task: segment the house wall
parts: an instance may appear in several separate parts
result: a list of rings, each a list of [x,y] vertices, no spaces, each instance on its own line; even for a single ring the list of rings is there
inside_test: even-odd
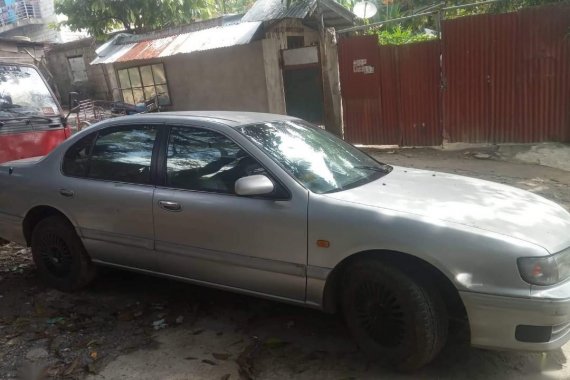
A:
[[[7,62],[12,62],[34,64],[39,61],[44,57],[44,51],[43,46],[39,46],[34,44],[30,44],[25,42],[9,41],[0,41],[0,61]]]
[[[304,36],[304,46],[310,46],[319,45],[323,90],[323,98],[324,122],[326,129],[339,136],[342,136],[342,109],[338,63],[338,54],[334,34],[329,31],[322,34],[318,31],[306,26],[300,19],[285,19],[280,21],[266,26],[266,39],[274,41],[278,49],[290,49],[287,45],[287,37],[292,36]],[[274,99],[274,103],[278,109],[277,113],[286,113],[286,108],[284,94],[282,99]],[[281,89],[283,87],[283,82],[279,58],[276,65],[270,67],[277,67]],[[282,109],[277,105],[282,103]],[[275,76],[274,81],[278,81]]]
[[[114,63],[114,71],[129,67],[149,64],[159,62],[163,62],[172,103],[170,110],[235,110],[261,112],[269,112],[268,89],[264,63],[263,45],[261,40],[249,44],[186,54],[180,54],[159,59],[118,63]]]
[[[324,41],[318,32],[304,26],[297,20],[284,20],[272,26],[265,39],[248,44],[166,57],[99,65],[102,71],[107,72],[107,81],[115,100],[121,100],[116,71],[127,68],[158,63],[164,64],[171,103],[165,110],[237,110],[286,114],[286,105],[282,70],[281,55],[283,47],[290,35],[304,35],[306,45],[320,45],[323,86],[324,119],[326,128],[337,135],[342,135],[342,120],[336,42],[333,35],[329,33]]]
[[[280,63],[280,55],[281,51],[279,41],[271,39],[262,39],[263,51],[263,57],[265,69],[265,75],[268,100],[268,112],[279,114],[286,114],[286,104],[285,99],[283,78]]]
[[[327,29],[323,34],[321,40],[321,57],[323,78],[324,110],[324,119],[326,129],[340,137],[344,137],[343,136],[342,95],[341,97],[338,52],[334,29]]]
[[[79,92],[79,98],[83,99],[87,98],[99,100],[109,100],[112,98],[107,73],[103,65],[90,65],[89,63],[96,57],[95,53],[96,45],[95,40],[89,38],[62,44],[52,45],[46,53],[47,64],[56,84],[60,94],[62,104],[68,105],[68,93],[72,91]],[[87,76],[87,80],[79,81],[74,80],[68,58],[82,56]]]
[[[269,111],[267,89],[263,56],[263,49],[261,40],[250,44],[195,53],[185,56],[181,55],[173,56],[165,60],[165,67],[169,83],[176,83],[176,86],[171,86],[171,93],[174,109],[203,110],[217,109],[265,112]]]
[[[265,35],[267,39],[272,39],[278,41],[280,49],[285,49],[289,48],[287,45],[287,36],[304,36],[304,46],[311,46],[319,43],[319,32],[304,25],[300,19],[284,19],[266,27],[266,33]]]

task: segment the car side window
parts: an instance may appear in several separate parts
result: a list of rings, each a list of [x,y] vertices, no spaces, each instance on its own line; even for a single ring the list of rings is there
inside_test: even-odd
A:
[[[198,128],[186,127],[172,127],[169,138],[166,168],[166,186],[183,189],[231,194],[235,194],[235,183],[239,178],[256,174],[266,174],[265,170],[257,161],[230,139],[223,135],[216,132]]]
[[[65,175],[76,177],[85,177],[87,173],[89,162],[89,157],[92,145],[97,133],[93,133],[81,139],[65,152],[62,166],[62,170]]]
[[[143,184],[150,184],[151,160],[157,133],[157,127],[151,126],[129,126],[103,130],[98,133],[97,138],[92,149],[87,177],[89,178]]]

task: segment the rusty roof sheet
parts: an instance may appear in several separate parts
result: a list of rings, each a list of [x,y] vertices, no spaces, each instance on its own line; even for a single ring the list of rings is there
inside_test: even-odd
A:
[[[194,52],[245,44],[250,43],[261,26],[261,22],[244,22],[242,23],[222,26],[160,38],[147,39],[134,43],[122,43],[126,36],[118,35],[97,49],[97,58],[90,64],[106,64],[171,56],[178,54],[186,54]]]

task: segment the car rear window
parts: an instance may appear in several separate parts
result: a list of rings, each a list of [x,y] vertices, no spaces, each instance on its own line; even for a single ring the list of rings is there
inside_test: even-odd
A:
[[[152,153],[157,132],[156,127],[145,126],[139,127],[138,126],[112,131],[105,131],[99,134],[91,152],[89,168],[87,175],[90,178],[124,182],[146,184],[150,183],[150,172]]]
[[[62,170],[65,175],[112,181],[142,184],[150,184],[150,176],[152,155],[157,133],[157,126],[126,126],[107,129],[90,135],[83,138],[69,148],[64,157],[62,165]]]
[[[85,137],[68,149],[63,160],[62,170],[65,175],[77,177],[83,177],[87,175],[89,161],[89,157],[92,145],[96,136],[95,132]]]

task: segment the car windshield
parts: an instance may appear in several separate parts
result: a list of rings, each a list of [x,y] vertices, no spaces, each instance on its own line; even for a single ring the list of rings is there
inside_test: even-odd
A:
[[[256,144],[304,186],[313,192],[321,194],[339,191],[355,187],[382,177],[393,169],[389,166],[378,162],[356,148],[322,129],[300,120],[268,122],[240,127],[239,131]]]
[[[8,118],[34,116],[55,116],[59,114],[59,109],[52,95],[37,70],[33,67],[5,64],[0,64],[0,119]]]

